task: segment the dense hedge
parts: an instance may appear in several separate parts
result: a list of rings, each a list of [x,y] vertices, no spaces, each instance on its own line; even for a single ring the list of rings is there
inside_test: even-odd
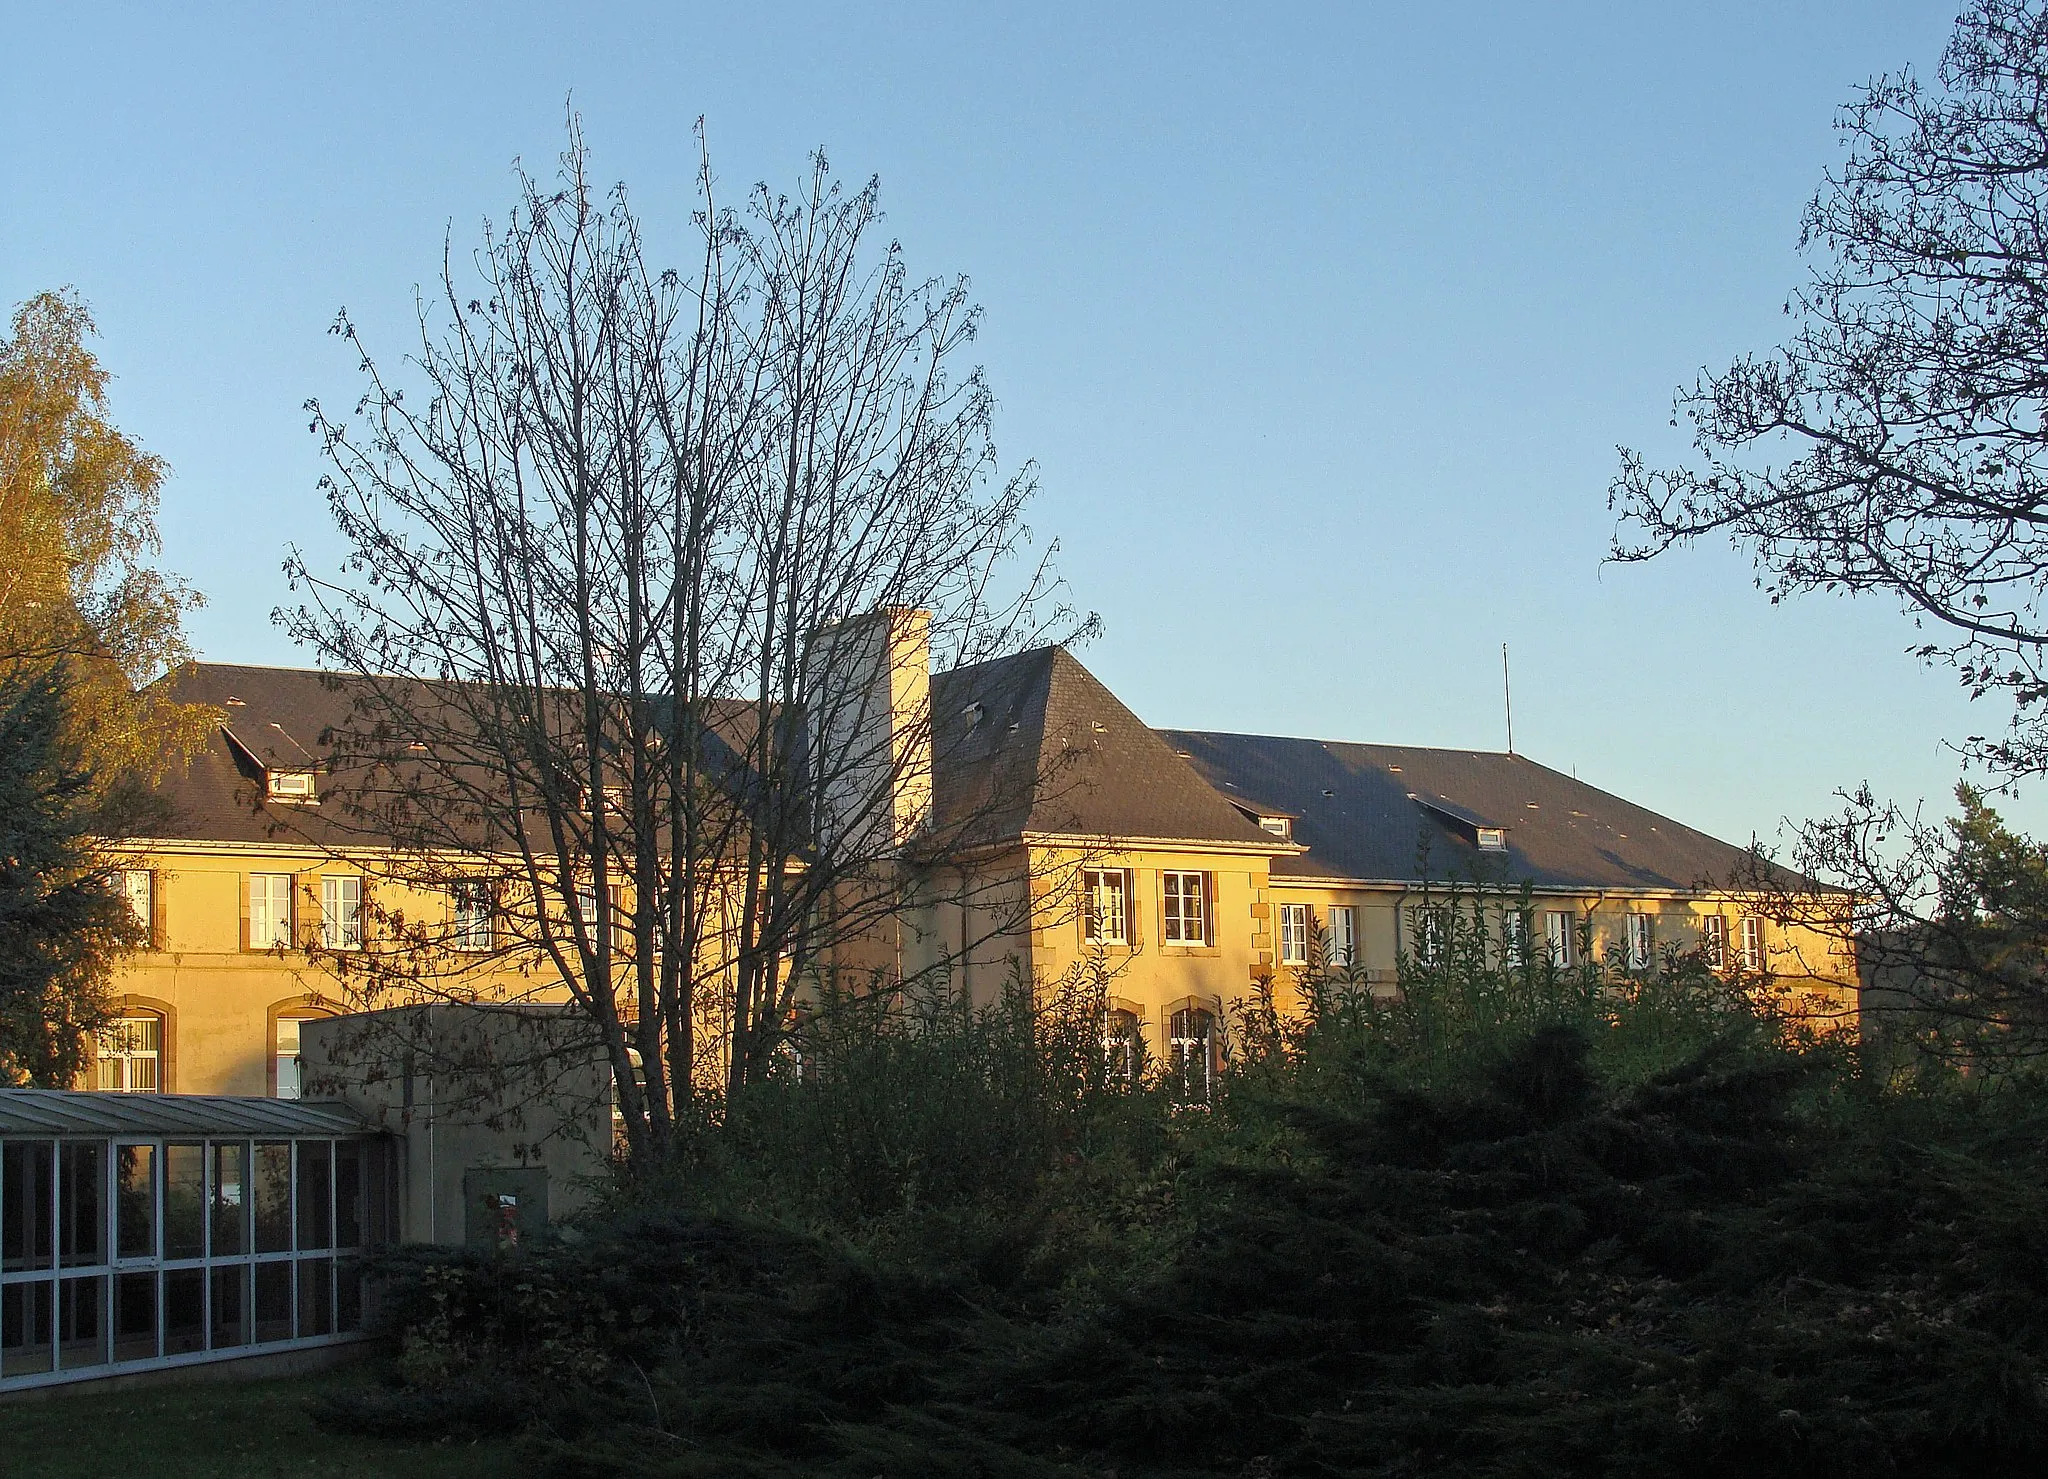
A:
[[[1962,1473],[2009,1470],[2047,1456],[2048,1096],[2029,1083],[1902,1085],[1840,1048],[1792,1044],[1754,1015],[1693,1013],[1661,1066],[1609,1049],[1630,1027],[1610,1002],[1591,1016],[1554,1010],[1427,1074],[1404,1073],[1390,1023],[1340,1017],[1282,1032],[1245,1023],[1227,1096],[1209,1112],[1078,1085],[1036,1102],[1039,1166],[996,1183],[949,1176],[949,1195],[856,1215],[817,1190],[763,1199],[744,1175],[750,1156],[800,1154],[801,1138],[883,1133],[837,1106],[832,1132],[794,1098],[768,1116],[785,1143],[733,1116],[674,1178],[514,1263],[416,1252],[394,1266],[391,1309],[407,1336],[391,1385],[323,1413],[323,1421],[418,1437],[520,1426],[545,1472],[603,1474],[1051,1475]],[[950,1047],[928,1035],[891,1069],[913,1079]],[[915,1117],[914,1092],[871,1113]]]

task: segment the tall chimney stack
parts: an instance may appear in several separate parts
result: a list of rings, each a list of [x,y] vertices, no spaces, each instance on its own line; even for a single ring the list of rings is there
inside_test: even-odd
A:
[[[820,786],[820,823],[825,843],[852,856],[880,857],[898,852],[930,826],[933,787],[930,694],[930,612],[890,606],[820,628],[813,636],[805,686],[809,704],[813,771]]]

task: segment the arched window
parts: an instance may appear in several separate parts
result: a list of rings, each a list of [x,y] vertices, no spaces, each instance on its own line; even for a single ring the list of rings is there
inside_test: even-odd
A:
[[[96,1044],[97,1088],[110,1092],[159,1092],[163,1091],[164,1019],[160,1013],[130,1007],[123,1015],[108,1023],[99,1033]]]
[[[1198,1006],[1174,1011],[1170,1017],[1167,1067],[1170,1085],[1175,1101],[1182,1104],[1206,1104],[1210,1102],[1214,1075],[1214,1015]]]
[[[299,1099],[303,1093],[303,1068],[301,1056],[301,1027],[304,1022],[324,1018],[331,1013],[311,1007],[289,1007],[279,1009],[273,1017],[271,1087],[273,1096],[282,1099]]]
[[[1138,1087],[1143,1078],[1144,1050],[1141,1024],[1136,1014],[1129,1010],[1112,1007],[1106,1010],[1104,1028],[1105,1078],[1109,1087],[1128,1090]]]

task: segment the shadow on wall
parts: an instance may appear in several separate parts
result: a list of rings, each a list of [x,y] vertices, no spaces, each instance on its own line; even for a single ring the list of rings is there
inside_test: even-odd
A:
[[[305,1021],[301,1030],[301,1053],[307,1098],[341,1100],[400,1143],[401,1241],[511,1248],[548,1224],[588,1206],[594,1181],[606,1172],[612,1144],[609,1066],[578,1019],[561,1008],[432,1004]]]

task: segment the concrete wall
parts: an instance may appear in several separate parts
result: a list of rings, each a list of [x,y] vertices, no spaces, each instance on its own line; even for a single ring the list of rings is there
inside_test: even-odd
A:
[[[605,1061],[589,1042],[587,1028],[558,1008],[426,1005],[339,1017],[307,1024],[301,1037],[309,1097],[341,1099],[400,1142],[401,1234],[404,1241],[449,1244],[490,1242],[496,1232],[527,1232],[586,1208],[606,1171],[611,1145],[611,1078]]]

